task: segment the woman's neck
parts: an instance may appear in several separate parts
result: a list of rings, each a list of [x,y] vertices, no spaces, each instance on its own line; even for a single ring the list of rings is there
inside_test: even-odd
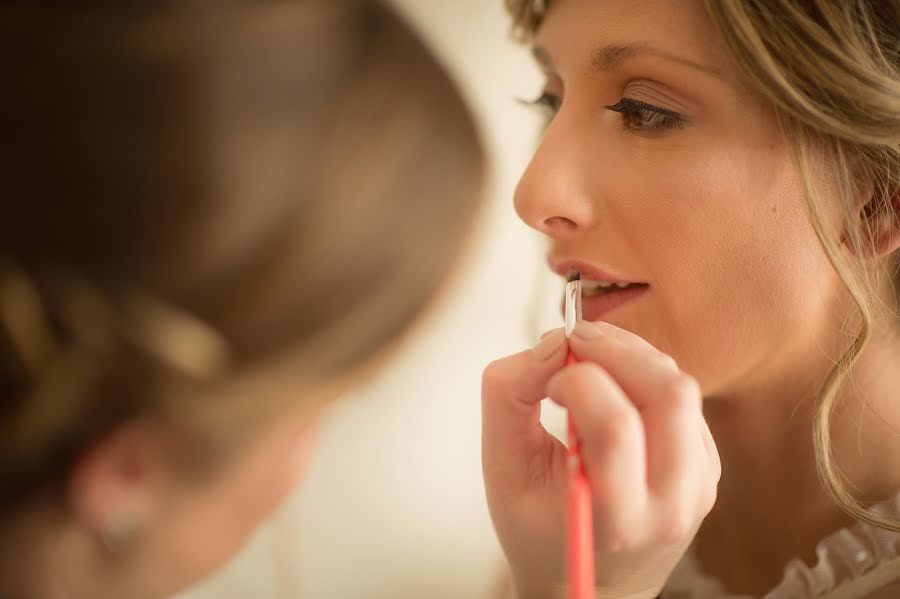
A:
[[[707,399],[704,410],[721,455],[723,471],[717,503],[699,531],[694,548],[704,569],[721,580],[730,592],[762,593],[780,582],[786,562],[795,557],[814,564],[816,544],[830,533],[854,522],[833,501],[818,478],[812,432],[817,401],[807,392],[821,382],[834,365],[822,352],[818,362],[787,374],[745,394]],[[832,417],[832,446],[835,463],[849,478],[853,495],[868,504],[891,499],[900,489],[900,402],[895,401],[900,383],[900,346],[894,336],[876,333],[852,371],[851,379],[837,399]]]
[[[105,599],[143,596],[135,593],[132,583],[124,568],[111,567],[108,559],[104,559],[103,550],[97,546],[96,540],[89,537],[78,527],[65,522],[44,510],[37,510],[18,519],[0,540],[0,599],[78,599],[82,598]]]

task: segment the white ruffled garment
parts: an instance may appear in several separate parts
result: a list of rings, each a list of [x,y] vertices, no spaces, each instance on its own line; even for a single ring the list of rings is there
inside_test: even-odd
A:
[[[817,563],[811,566],[799,559],[794,559],[787,564],[781,582],[765,594],[761,599],[802,599],[813,598],[842,599],[900,599],[900,534],[883,530],[867,524],[858,523],[829,535],[816,545]],[[662,599],[757,599],[749,595],[729,594],[718,580],[706,574],[690,550],[675,569],[662,595]],[[900,496],[871,508],[874,512],[900,519]]]

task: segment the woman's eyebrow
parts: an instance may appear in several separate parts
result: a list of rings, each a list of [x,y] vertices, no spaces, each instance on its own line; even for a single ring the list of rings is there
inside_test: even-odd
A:
[[[599,47],[592,51],[590,63],[593,70],[608,72],[616,69],[626,60],[642,54],[648,54],[689,67],[711,76],[722,79],[722,73],[717,69],[700,63],[645,42],[635,42],[626,44],[611,44]],[[551,71],[555,70],[548,52],[540,46],[533,46],[532,53],[536,61],[544,68]]]
[[[609,71],[616,68],[627,59],[643,54],[650,54],[700,71],[706,74],[721,78],[721,73],[715,68],[703,65],[697,62],[664,49],[657,47],[645,42],[634,42],[627,44],[611,44],[597,48],[591,52],[591,65],[595,70]]]

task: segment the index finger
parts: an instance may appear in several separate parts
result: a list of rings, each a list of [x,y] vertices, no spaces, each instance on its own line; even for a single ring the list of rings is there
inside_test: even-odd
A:
[[[673,386],[681,384],[685,375],[679,371],[674,359],[660,351],[647,341],[635,334],[610,324],[602,322],[578,321],[569,342],[572,351],[579,360],[593,362],[603,367],[611,375],[640,410],[653,409],[661,397],[669,394]]]
[[[670,498],[685,492],[684,484],[697,478],[698,461],[703,472],[712,470],[700,425],[702,417],[702,397],[697,383],[689,376],[679,370],[672,359],[635,335],[606,323],[582,322],[578,323],[570,342],[571,348],[579,359],[598,364],[612,377],[639,411],[646,431],[648,484],[655,493]]]

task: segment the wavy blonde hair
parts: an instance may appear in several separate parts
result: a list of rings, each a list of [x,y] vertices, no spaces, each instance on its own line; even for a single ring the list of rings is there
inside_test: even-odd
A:
[[[882,267],[875,272],[866,266],[867,259],[877,255],[878,230],[900,227],[900,34],[900,1],[873,2],[864,0],[705,0],[707,11],[724,38],[752,90],[773,104],[786,139],[790,141],[803,185],[810,219],[822,246],[858,310],[847,318],[852,340],[822,385],[814,418],[814,439],[817,469],[826,490],[843,510],[857,520],[900,533],[900,521],[873,513],[850,492],[833,458],[830,423],[838,395],[871,337],[877,320],[885,317],[896,323],[897,298],[900,293],[900,257],[896,252],[880,262]],[[848,260],[840,249],[841,241],[825,227],[820,200],[811,174],[813,162],[825,159],[836,175],[846,241],[860,260]],[[532,0],[505,0],[513,21],[513,30],[520,41],[527,41],[540,25],[542,16]],[[877,298],[877,277],[890,277],[894,288],[894,305],[886,305]]]

